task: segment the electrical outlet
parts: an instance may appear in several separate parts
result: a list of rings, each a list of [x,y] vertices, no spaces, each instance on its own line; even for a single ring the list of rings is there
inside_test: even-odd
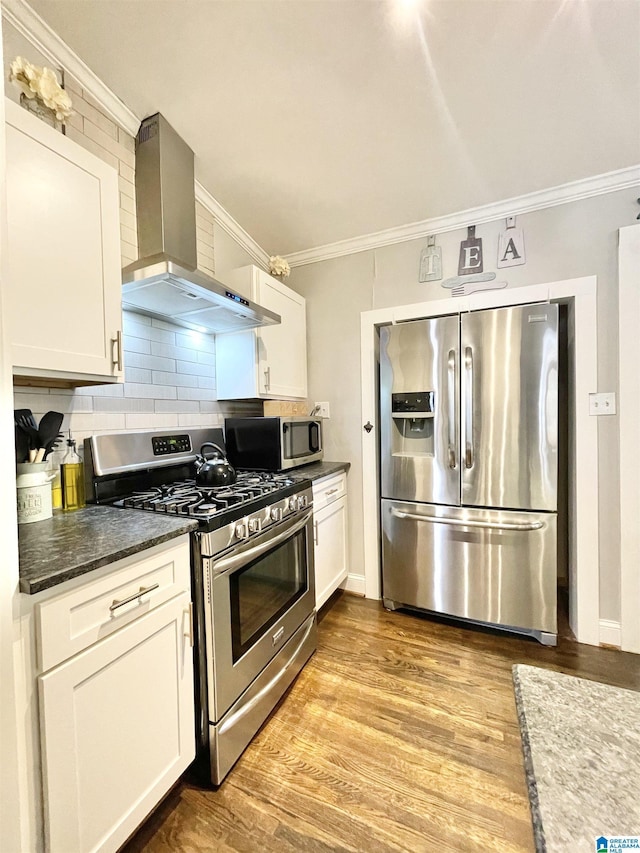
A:
[[[589,414],[598,416],[605,415],[616,415],[616,401],[615,392],[602,392],[598,393],[589,393]]]
[[[315,408],[318,415],[323,418],[330,418],[330,409],[329,402],[315,402]]]

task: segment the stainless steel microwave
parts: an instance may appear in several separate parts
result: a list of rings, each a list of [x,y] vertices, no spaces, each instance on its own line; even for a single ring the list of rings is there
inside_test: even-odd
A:
[[[227,457],[235,468],[268,471],[283,471],[323,459],[322,426],[321,418],[300,417],[237,417],[225,419],[225,436]]]

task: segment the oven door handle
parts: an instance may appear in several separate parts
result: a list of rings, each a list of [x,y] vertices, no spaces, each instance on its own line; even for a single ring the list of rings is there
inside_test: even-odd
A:
[[[265,541],[239,553],[230,555],[212,563],[212,569],[216,576],[226,572],[230,572],[245,565],[273,548],[292,536],[305,526],[312,517],[313,511],[311,508],[304,516],[295,519],[276,535],[268,537]]]

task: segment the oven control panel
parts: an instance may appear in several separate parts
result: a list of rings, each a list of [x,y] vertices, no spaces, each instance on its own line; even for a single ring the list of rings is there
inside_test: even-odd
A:
[[[189,434],[182,434],[180,435],[174,435],[152,436],[151,440],[154,456],[161,456],[179,453],[191,452],[192,448]]]

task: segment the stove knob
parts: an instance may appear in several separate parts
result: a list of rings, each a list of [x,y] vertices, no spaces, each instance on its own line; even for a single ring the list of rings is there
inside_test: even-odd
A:
[[[243,540],[249,538],[249,531],[248,526],[246,520],[237,523],[235,527],[234,532],[235,538]]]
[[[308,504],[308,499],[306,495],[302,495],[298,497],[299,504],[299,508],[306,508]]]
[[[297,500],[296,496],[293,496],[288,499],[287,505],[287,509],[292,512],[297,510],[298,506],[297,504]]]
[[[270,511],[270,516],[271,520],[275,522],[279,522],[282,518],[283,514],[283,507],[272,507]]]
[[[259,518],[251,518],[248,525],[249,533],[256,533],[261,531],[262,524],[262,520]]]

